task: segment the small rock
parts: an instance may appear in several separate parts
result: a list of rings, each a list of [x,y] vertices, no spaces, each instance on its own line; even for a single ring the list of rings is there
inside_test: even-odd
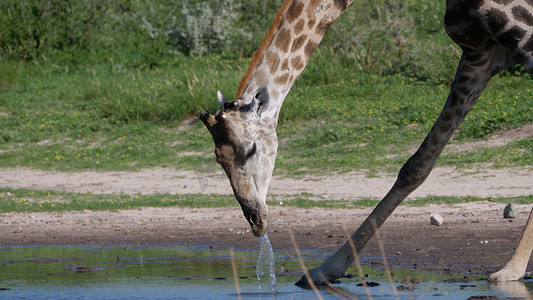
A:
[[[504,218],[517,218],[518,216],[518,210],[517,210],[515,205],[511,203],[510,203],[505,207],[504,212]]]
[[[443,218],[438,214],[431,214],[430,218],[431,224],[432,225],[441,226],[443,223]]]
[[[476,287],[476,285],[470,284],[466,284],[464,285],[460,285],[460,289],[463,289],[472,287]]]
[[[380,286],[380,284],[375,282],[366,282],[366,284],[369,288],[370,287]],[[364,286],[364,283],[358,283],[357,286]]]
[[[356,275],[347,273],[346,271],[343,276],[345,278],[352,278],[357,277]]]

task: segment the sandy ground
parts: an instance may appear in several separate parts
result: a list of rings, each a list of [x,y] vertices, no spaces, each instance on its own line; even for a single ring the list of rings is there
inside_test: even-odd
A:
[[[183,194],[191,193],[218,194],[232,194],[229,181],[223,172],[211,174],[160,168],[146,169],[136,172],[98,172],[94,171],[72,172],[42,171],[25,168],[0,169],[0,187],[60,190],[76,192],[145,194],[160,193]],[[533,194],[533,169],[493,169],[481,168],[470,170],[459,170],[455,168],[447,167],[434,169],[424,184],[413,193],[410,197],[423,197],[428,195],[447,196],[477,196],[481,197],[500,196],[508,197]],[[340,175],[316,176],[307,176],[296,179],[274,176],[271,183],[269,194],[282,195],[310,193],[326,199],[338,199],[381,198],[385,195],[396,179],[396,175],[380,174],[375,177],[368,177],[366,172],[359,171]]]
[[[420,268],[436,266],[446,271],[489,273],[501,267],[512,254],[532,205],[517,205],[521,214],[518,219],[502,219],[504,204],[482,203],[467,203],[462,205],[415,207],[401,206],[386,223],[361,254],[363,264],[382,265],[382,249],[390,264]],[[250,232],[240,210],[233,208],[200,209],[164,208],[144,208],[140,209],[109,212],[25,213],[0,213],[0,245],[129,244],[207,245],[221,249],[258,249],[259,242]],[[0,187],[46,189],[101,193],[231,193],[227,178],[222,173],[206,176],[199,173],[159,169],[151,169],[140,172],[82,172],[66,173],[16,168],[18,169],[0,169]],[[325,258],[345,242],[348,233],[353,232],[372,209],[304,209],[280,206],[271,208],[271,223],[269,234],[275,251],[286,252],[295,251],[289,235],[293,233],[300,249],[315,249],[323,252]],[[528,195],[533,194],[533,178],[531,170],[501,170],[479,169],[466,173],[450,168],[437,168],[419,190],[412,196],[439,195],[507,196]],[[280,195],[306,192],[315,194],[325,201],[332,199],[371,197],[381,198],[395,180],[394,176],[366,177],[363,172],[344,175],[294,179],[274,177],[270,193]],[[445,220],[444,226],[430,226],[429,218],[431,213],[439,213]],[[528,270],[533,269],[531,261]]]

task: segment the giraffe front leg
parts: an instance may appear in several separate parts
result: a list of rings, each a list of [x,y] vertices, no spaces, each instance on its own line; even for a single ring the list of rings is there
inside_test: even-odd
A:
[[[469,56],[464,54],[460,61],[454,82],[446,103],[439,117],[426,138],[415,154],[407,161],[401,169],[395,183],[391,189],[357,230],[351,237],[351,241],[348,241],[319,267],[310,271],[308,277],[304,276],[295,284],[304,287],[310,287],[309,280],[317,285],[326,284],[340,278],[344,272],[354,260],[355,255],[361,252],[366,244],[402,201],[419,186],[423,183],[433,168],[439,156],[446,144],[472,107],[480,95],[485,86],[493,75],[502,69],[504,64],[496,60],[501,59],[501,56],[483,55],[473,55]]]
[[[489,281],[493,282],[510,281],[519,280],[524,276],[533,248],[533,209],[531,210],[529,218],[525,227],[518,245],[513,255],[507,264],[499,271],[494,273],[489,276]]]

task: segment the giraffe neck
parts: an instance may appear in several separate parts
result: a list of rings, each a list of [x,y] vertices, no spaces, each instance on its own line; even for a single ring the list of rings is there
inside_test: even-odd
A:
[[[270,97],[270,104],[268,110],[264,113],[265,117],[270,117],[276,125],[282,104],[290,89],[303,70],[330,26],[353,0],[285,0],[260,46],[254,55],[252,61],[240,83],[237,94],[237,99],[244,100],[251,99],[254,92],[260,87],[266,84]]]

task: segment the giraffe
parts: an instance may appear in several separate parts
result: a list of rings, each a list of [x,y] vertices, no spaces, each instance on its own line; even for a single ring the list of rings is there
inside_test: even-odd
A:
[[[280,9],[240,83],[235,101],[229,101],[218,91],[218,101],[224,107],[213,115],[205,111],[199,115],[213,137],[217,162],[222,166],[230,181],[234,193],[255,236],[262,236],[268,228],[268,208],[265,201],[274,166],[278,143],[275,130],[280,109],[287,94],[332,23],[354,0],[285,0]],[[533,0],[447,0],[444,22],[448,35],[463,51],[452,86],[445,105],[434,125],[418,149],[401,168],[395,182],[390,190],[346,243],[320,266],[310,271],[308,277],[302,277],[296,285],[307,286],[311,280],[316,284],[326,284],[340,278],[364,246],[400,203],[425,180],[433,168],[439,155],[455,131],[471,109],[491,77],[514,64],[522,64],[529,73],[533,75]],[[492,281],[505,281],[518,280],[524,275],[533,247],[533,209],[517,247],[508,263],[501,270],[488,277]]]

